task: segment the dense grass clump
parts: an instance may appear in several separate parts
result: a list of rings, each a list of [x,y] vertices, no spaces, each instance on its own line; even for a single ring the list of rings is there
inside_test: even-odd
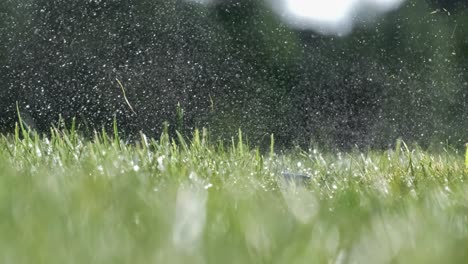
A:
[[[384,151],[333,153],[316,149],[291,151],[284,154],[275,153],[273,147],[269,153],[263,153],[247,145],[240,136],[229,145],[210,142],[206,132],[195,131],[191,139],[181,136],[173,140],[165,133],[157,140],[142,136],[138,143],[125,145],[116,132],[113,136],[97,131],[93,140],[85,140],[76,133],[74,128],[67,130],[52,129],[50,137],[40,137],[22,128],[16,129],[16,135],[2,136],[0,143],[0,263],[387,263],[463,263],[467,257],[468,239],[468,189],[463,154],[452,150],[436,154],[398,144],[396,148]],[[294,180],[296,174],[310,176]]]

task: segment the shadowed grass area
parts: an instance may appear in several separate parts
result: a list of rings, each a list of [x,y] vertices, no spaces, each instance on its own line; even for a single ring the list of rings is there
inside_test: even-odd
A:
[[[241,135],[229,145],[210,142],[206,131],[195,131],[190,140],[182,136],[172,140],[164,133],[158,141],[142,135],[138,143],[125,145],[119,138],[116,125],[113,136],[97,131],[93,140],[86,140],[79,136],[73,127],[67,130],[52,129],[50,137],[44,138],[29,132],[20,126],[14,135],[3,136],[0,141],[0,263],[7,263],[442,263],[463,263],[467,257],[468,237],[468,188],[463,154],[452,150],[434,154],[400,144],[394,149],[383,151],[333,153],[312,149],[307,151],[295,150],[285,154],[275,154],[272,147],[270,153],[263,154],[243,143]],[[300,181],[290,180],[295,174],[311,176]]]

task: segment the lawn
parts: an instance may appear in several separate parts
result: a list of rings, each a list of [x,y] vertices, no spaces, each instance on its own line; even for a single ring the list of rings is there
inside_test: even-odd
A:
[[[308,150],[295,149],[285,152],[275,151],[273,141],[271,151],[263,152],[246,144],[240,135],[229,144],[212,142],[205,131],[196,131],[189,137],[180,136],[174,139],[164,134],[159,139],[150,139],[143,135],[137,143],[126,144],[115,134],[96,132],[93,140],[80,137],[73,128],[66,130],[52,129],[49,137],[40,137],[18,127],[16,134],[3,136],[0,141],[0,263],[337,263],[465,263],[468,256],[468,186],[465,182],[467,175],[463,154],[451,149],[431,153],[399,142],[396,147],[385,151],[345,152],[330,151],[312,148]]]

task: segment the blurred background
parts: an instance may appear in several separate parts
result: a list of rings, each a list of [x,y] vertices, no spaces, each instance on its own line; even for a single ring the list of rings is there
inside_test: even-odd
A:
[[[166,121],[172,134],[176,129],[188,134],[196,127],[207,127],[214,139],[230,139],[240,128],[254,145],[267,145],[273,132],[279,146],[286,147],[317,144],[340,149],[356,147],[385,148],[395,143],[398,137],[428,147],[442,145],[461,147],[468,139],[468,4],[464,1],[435,0],[379,1],[348,1],[348,5],[326,15],[334,6],[319,6],[319,1],[309,1],[316,6],[300,6],[308,1],[240,0],[185,1],[177,0],[1,0],[0,8],[0,131],[11,132],[17,119],[16,102],[23,113],[40,132],[46,132],[61,116],[69,123],[74,116],[85,134],[103,126],[109,128],[116,117],[123,136],[130,139],[141,131],[151,136],[159,136]],[[122,81],[126,96],[136,113],[128,106],[116,79]]]

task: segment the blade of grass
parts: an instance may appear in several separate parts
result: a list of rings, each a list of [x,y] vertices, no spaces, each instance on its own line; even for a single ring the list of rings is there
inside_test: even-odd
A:
[[[465,155],[465,169],[468,170],[468,143],[466,143],[465,148],[466,148]]]
[[[132,112],[132,113],[136,115],[137,114],[134,110],[129,101],[126,95],[126,93],[123,85],[120,80],[116,78],[116,80],[120,87],[122,91],[123,96],[126,103],[129,107]]]

